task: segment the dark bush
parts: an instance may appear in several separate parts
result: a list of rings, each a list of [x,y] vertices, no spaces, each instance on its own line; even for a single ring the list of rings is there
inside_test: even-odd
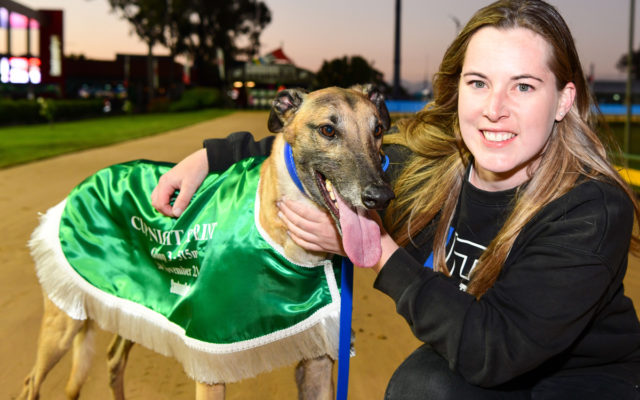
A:
[[[103,114],[104,101],[101,99],[76,99],[72,100],[56,99],[43,99],[33,100],[20,99],[16,100],[6,99],[0,99],[0,125],[30,124],[37,123],[75,120],[90,117],[99,116]]]
[[[0,100],[0,125],[19,124],[45,122],[44,118],[39,113],[39,104],[33,100]]]
[[[159,97],[151,100],[148,107],[149,112],[154,113],[164,113],[170,111],[170,102],[168,98],[169,97]]]
[[[50,100],[51,104],[53,121],[64,121],[75,120],[90,117],[101,116],[104,112],[104,100],[100,99],[84,99],[80,100],[76,99],[72,99],[68,100]]]
[[[226,103],[224,96],[219,89],[213,88],[195,87],[197,88],[192,88],[185,91],[180,99],[170,104],[169,111],[176,112],[218,107],[224,107]]]

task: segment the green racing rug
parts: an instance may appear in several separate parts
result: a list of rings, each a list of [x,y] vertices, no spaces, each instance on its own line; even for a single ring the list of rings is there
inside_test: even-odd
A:
[[[286,258],[282,249],[269,238],[258,222],[259,200],[257,196],[260,169],[264,158],[250,158],[234,165],[223,173],[209,175],[183,214],[177,219],[163,216],[151,206],[150,195],[160,176],[171,168],[171,164],[139,160],[108,167],[89,177],[72,191],[65,200],[53,207],[44,215],[30,242],[40,283],[50,299],[74,319],[93,319],[101,327],[167,356],[179,359],[190,378],[207,383],[234,382],[303,359],[327,354],[337,359],[340,298],[339,263],[326,260],[317,265],[299,265]]]

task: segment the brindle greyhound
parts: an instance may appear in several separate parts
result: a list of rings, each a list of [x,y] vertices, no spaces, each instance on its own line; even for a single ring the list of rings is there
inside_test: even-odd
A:
[[[315,263],[326,258],[326,254],[305,251],[294,242],[287,233],[287,228],[278,216],[277,202],[284,197],[326,209],[331,214],[342,237],[344,250],[355,264],[363,266],[373,265],[380,258],[379,231],[377,224],[368,218],[366,209],[383,209],[393,197],[392,189],[383,179],[380,151],[383,132],[389,127],[390,119],[382,95],[368,86],[360,86],[349,89],[329,88],[308,93],[297,90],[286,90],[279,93],[274,101],[268,123],[269,130],[278,133],[273,145],[271,154],[261,166],[258,193],[260,203],[259,222],[269,236],[283,248],[287,257],[299,263]],[[39,339],[35,366],[26,379],[20,398],[36,399],[43,380],[49,371],[73,344],[74,349],[71,374],[66,389],[67,397],[76,399],[88,373],[94,326],[92,319],[74,320],[57,307],[45,294],[44,314]],[[330,399],[333,393],[331,356],[303,359],[295,369],[300,399]],[[123,382],[124,368],[133,342],[122,337],[117,332],[108,350],[108,363],[112,393],[115,399],[124,399]],[[224,399],[225,384],[197,382],[196,399]],[[287,143],[295,160],[297,175],[305,193],[298,188],[284,162]]]

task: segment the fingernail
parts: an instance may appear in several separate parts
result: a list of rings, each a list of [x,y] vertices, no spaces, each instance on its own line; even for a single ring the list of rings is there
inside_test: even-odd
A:
[[[281,208],[282,201],[277,201],[276,204],[277,207],[280,208]]]
[[[175,208],[174,207],[173,212],[176,217],[179,217],[183,212],[183,210],[179,208]]]
[[[284,219],[284,214],[280,211],[279,210],[278,214],[277,214],[280,219]]]

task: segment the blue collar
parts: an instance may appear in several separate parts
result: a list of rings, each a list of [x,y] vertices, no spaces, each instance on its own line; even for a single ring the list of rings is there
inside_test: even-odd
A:
[[[390,161],[388,156],[386,154],[382,153],[381,154],[382,169],[385,173],[387,171]]]
[[[284,147],[284,152],[285,164],[290,176],[294,183],[302,193],[306,195],[304,188],[298,176],[290,144],[286,141]],[[388,167],[390,162],[388,156],[384,154],[381,154],[382,168],[383,171],[386,171]]]
[[[289,143],[285,142],[284,148],[284,152],[285,164],[290,176],[295,184],[302,193],[306,195],[306,193],[297,173],[291,147]]]

